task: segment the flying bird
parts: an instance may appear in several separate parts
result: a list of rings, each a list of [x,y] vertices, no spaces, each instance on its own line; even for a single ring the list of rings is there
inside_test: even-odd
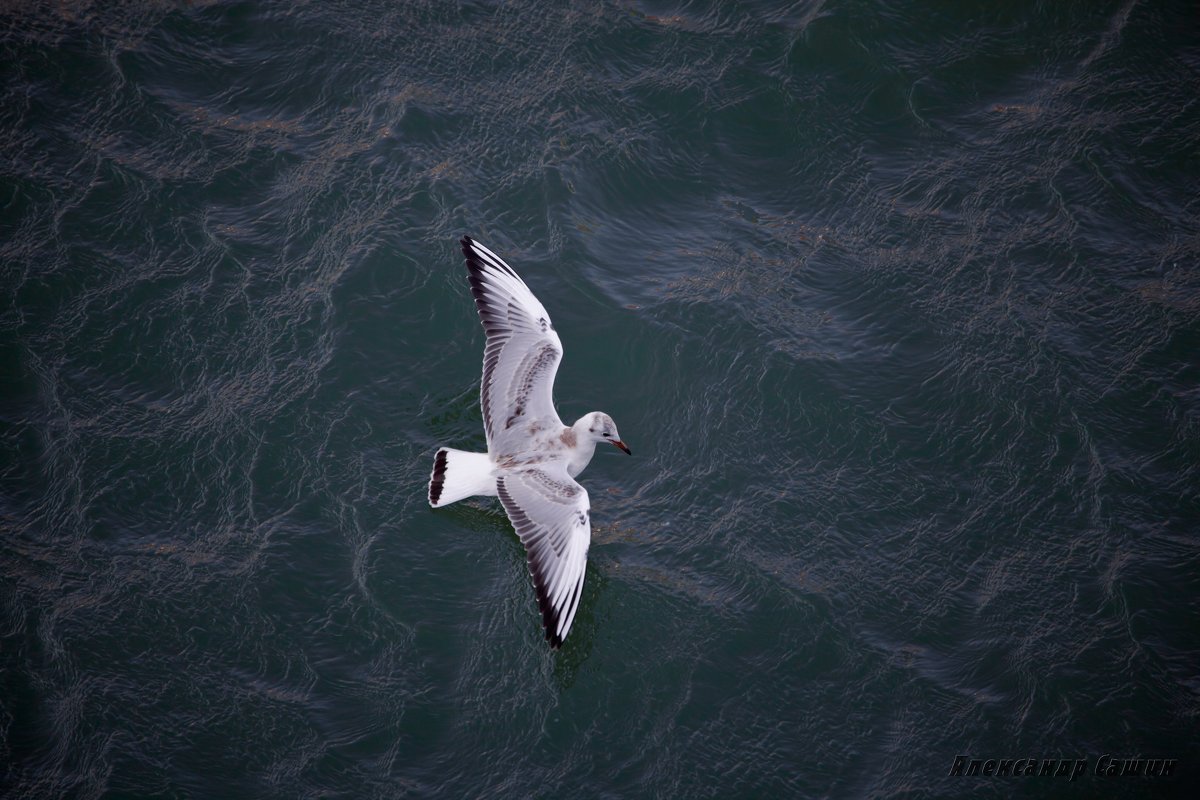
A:
[[[575,479],[592,459],[597,443],[607,442],[631,455],[610,415],[596,411],[585,415],[568,427],[555,412],[552,390],[563,347],[545,309],[514,270],[487,248],[464,235],[461,242],[469,274],[469,281],[486,336],[480,400],[488,449],[485,454],[441,447],[436,454],[428,491],[429,504],[436,509],[471,496],[497,496],[525,548],[546,637],[552,648],[559,648],[570,630],[580,602],[591,532],[588,492]]]

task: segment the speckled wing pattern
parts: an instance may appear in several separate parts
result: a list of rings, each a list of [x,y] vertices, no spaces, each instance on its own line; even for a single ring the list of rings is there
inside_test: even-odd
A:
[[[505,471],[497,480],[498,496],[526,550],[528,566],[533,579],[546,637],[552,647],[559,647],[568,633],[579,605],[584,580],[590,535],[589,497],[585,489],[567,474],[565,461],[556,461],[534,467]]]
[[[481,392],[481,404],[489,452],[495,457],[528,440],[528,433],[517,428],[523,422],[540,422],[546,427],[563,425],[554,409],[552,395],[553,383],[562,355],[561,342],[545,309],[517,274],[501,259],[482,245],[464,236],[461,243],[469,272],[470,285],[487,338]]]

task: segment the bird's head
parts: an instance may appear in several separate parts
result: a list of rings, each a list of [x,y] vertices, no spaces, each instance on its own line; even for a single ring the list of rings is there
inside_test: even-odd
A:
[[[582,417],[576,427],[583,427],[583,432],[588,438],[600,442],[608,442],[631,456],[631,451],[621,440],[616,425],[610,416],[602,412],[592,412]]]

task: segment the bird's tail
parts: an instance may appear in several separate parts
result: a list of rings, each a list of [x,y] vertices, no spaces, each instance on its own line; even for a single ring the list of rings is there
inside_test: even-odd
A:
[[[496,484],[493,473],[494,465],[487,453],[475,453],[442,447],[437,452],[429,486],[428,500],[432,507],[441,507],[475,495],[497,495]]]

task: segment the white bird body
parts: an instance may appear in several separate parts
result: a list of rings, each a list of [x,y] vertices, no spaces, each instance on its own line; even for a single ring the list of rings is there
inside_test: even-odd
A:
[[[557,431],[541,432],[531,435],[529,449],[506,453],[498,460],[490,453],[478,453],[442,447],[439,452],[445,452],[447,461],[441,493],[436,502],[431,501],[432,507],[442,507],[471,496],[497,496],[496,480],[503,470],[564,460],[567,475],[573,479],[587,467],[595,453],[596,440],[583,435],[576,427],[590,420],[588,414],[570,427],[561,424]]]
[[[629,453],[609,415],[599,412],[587,413],[571,426],[564,425],[553,407],[552,386],[562,354],[562,345],[545,309],[515,272],[489,249],[464,236],[462,243],[476,304],[487,335],[481,398],[488,453],[475,453],[449,448],[438,449],[429,486],[429,502],[435,509],[471,496],[498,496],[526,550],[546,634],[552,647],[560,646],[573,621],[581,595],[590,535],[590,505],[586,490],[573,479],[591,462],[597,442],[606,441]]]

